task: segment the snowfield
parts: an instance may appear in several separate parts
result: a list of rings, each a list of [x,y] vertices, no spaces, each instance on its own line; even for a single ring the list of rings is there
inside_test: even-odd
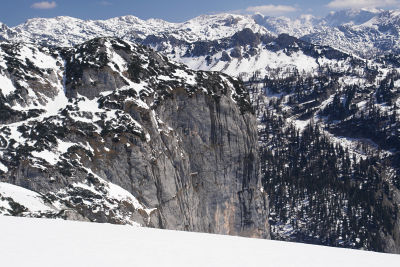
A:
[[[300,267],[360,266],[364,267],[373,266],[396,266],[400,260],[400,255],[395,255],[326,247],[275,241],[205,234],[173,231],[127,226],[78,222],[47,219],[37,219],[0,216],[1,239],[0,244],[0,266],[55,266],[59,267],[68,266],[100,267],[105,266],[227,266],[247,266]]]

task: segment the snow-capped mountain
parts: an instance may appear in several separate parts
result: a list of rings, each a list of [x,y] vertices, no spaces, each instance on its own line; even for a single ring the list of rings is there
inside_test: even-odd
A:
[[[264,26],[267,30],[276,35],[283,34],[288,34],[295,37],[301,37],[305,35],[313,33],[320,30],[325,23],[323,19],[315,17],[312,15],[302,15],[298,18],[276,17],[264,16],[260,14],[257,14],[252,17],[257,24]]]
[[[323,20],[323,21],[326,25],[335,27],[336,26],[340,26],[346,24],[359,25],[364,23],[368,21],[374,17],[385,11],[378,9],[345,9],[347,10],[342,10],[334,12],[334,11],[330,12]]]
[[[376,55],[380,55],[390,53],[398,53],[399,49],[399,31],[400,11],[392,11],[366,12],[361,18],[357,16],[353,17],[350,17],[349,21],[343,24],[337,25],[337,22],[333,22],[334,27],[324,27],[320,30],[302,37],[302,39],[315,43],[331,46],[363,57],[370,58]],[[333,15],[327,17],[332,20],[332,17],[335,17],[336,13]]]
[[[223,14],[221,15],[204,15],[182,23],[172,23],[157,19],[150,19],[145,21],[133,16],[128,16],[118,17],[107,20],[91,21],[86,21],[70,17],[63,16],[49,19],[39,18],[30,19],[23,24],[17,26],[12,28],[0,28],[0,36],[10,41],[19,42],[24,42],[45,43],[57,46],[69,46],[78,44],[96,37],[105,37],[109,36],[121,38],[125,40],[132,41],[139,39],[144,39],[150,35],[167,35],[180,40],[191,42],[201,40],[213,40],[231,36],[236,32],[244,29],[249,28],[256,32],[264,33],[268,32],[265,28],[257,24],[251,17],[229,14]]]
[[[118,17],[106,20],[86,21],[69,17],[59,17],[46,19],[40,18],[30,19],[23,24],[10,28],[3,24],[0,28],[0,40],[6,40],[16,42],[24,42],[45,43],[57,46],[68,46],[75,45],[96,37],[113,36],[129,41],[140,41],[149,36],[167,37],[186,42],[211,41],[229,37],[240,31],[247,28],[256,33],[277,36],[284,33],[317,44],[330,46],[337,49],[364,57],[369,57],[376,54],[383,54],[393,51],[398,51],[399,36],[398,31],[399,12],[374,9],[351,10],[351,9],[331,13],[323,18],[317,18],[310,15],[304,15],[294,19],[283,17],[271,17],[258,14],[254,15],[221,14],[200,16],[182,23],[172,23],[157,19],[142,20],[133,16]]]
[[[143,43],[149,45],[156,50],[161,51],[171,59],[175,61],[181,62],[193,69],[212,71],[218,71],[247,80],[254,75],[261,77],[272,75],[278,71],[283,69],[301,73],[305,72],[310,73],[317,73],[321,66],[339,64],[348,65],[349,61],[354,59],[350,55],[325,46],[313,45],[311,44],[286,34],[282,34],[277,37],[252,32],[250,29],[245,29],[236,33],[231,37],[213,41],[182,42],[177,43],[168,38],[156,38],[148,37]]]

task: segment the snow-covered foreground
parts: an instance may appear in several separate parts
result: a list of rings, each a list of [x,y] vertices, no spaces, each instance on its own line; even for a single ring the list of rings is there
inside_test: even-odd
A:
[[[310,267],[315,266],[321,267],[338,266],[396,266],[396,262],[400,262],[400,255],[394,255],[360,251],[265,240],[173,231],[127,226],[66,221],[60,220],[23,218],[0,216],[0,266],[69,266],[99,267],[106,266],[228,266],[271,266],[275,267],[302,266]]]

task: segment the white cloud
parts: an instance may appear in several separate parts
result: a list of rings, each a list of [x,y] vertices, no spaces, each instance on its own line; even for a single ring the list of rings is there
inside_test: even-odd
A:
[[[399,4],[398,0],[334,0],[327,4],[327,7],[334,8],[365,8],[384,7],[397,5]]]
[[[110,6],[113,4],[110,2],[106,1],[102,1],[98,3],[101,5],[106,6]]]
[[[252,6],[248,7],[245,11],[251,13],[260,13],[264,15],[279,15],[287,13],[294,12],[298,10],[297,8],[293,6],[281,5],[264,5],[260,6]]]
[[[31,8],[38,9],[52,9],[56,7],[57,5],[55,1],[50,2],[46,1],[42,1],[44,2],[39,2],[32,4]]]

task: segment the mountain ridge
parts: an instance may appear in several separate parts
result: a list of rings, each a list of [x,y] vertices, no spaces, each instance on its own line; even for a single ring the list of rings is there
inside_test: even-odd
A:
[[[102,20],[82,20],[70,17],[59,17],[47,19],[41,18],[31,19],[24,23],[10,28],[2,26],[0,30],[0,37],[5,40],[20,42],[36,42],[45,41],[56,46],[71,46],[96,37],[112,36],[121,38],[130,41],[142,40],[151,35],[161,36],[166,35],[186,42],[211,41],[229,37],[241,30],[248,28],[257,33],[275,36],[284,33],[300,38],[315,44],[325,45],[363,57],[369,57],[376,54],[381,55],[387,52],[400,50],[395,41],[399,39],[397,22],[399,21],[400,13],[394,10],[348,9],[334,12],[323,18],[319,18],[308,15],[303,15],[298,18],[292,19],[284,17],[270,17],[259,14],[253,15],[246,15],[222,13],[215,15],[202,15],[181,23],[173,23],[158,19],[143,20],[131,15]],[[395,37],[393,42],[388,36]]]

